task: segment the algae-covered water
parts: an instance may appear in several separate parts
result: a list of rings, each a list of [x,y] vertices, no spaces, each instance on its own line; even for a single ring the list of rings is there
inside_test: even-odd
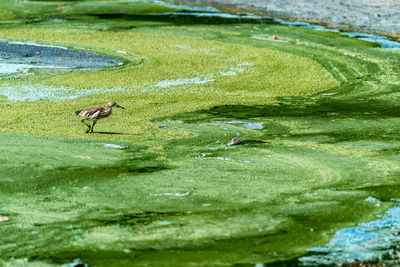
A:
[[[0,204],[1,223],[0,264],[7,266],[48,266],[83,263],[93,266],[215,266],[279,264],[312,264],[331,263],[328,252],[347,251],[334,243],[341,238],[340,233],[370,231],[381,239],[381,229],[372,227],[382,213],[383,219],[396,214],[395,199],[399,197],[400,105],[399,98],[400,51],[379,48],[377,44],[330,31],[320,31],[278,24],[270,19],[246,14],[218,16],[179,14],[197,12],[219,12],[213,9],[200,9],[140,1],[7,1],[0,3],[0,38],[5,42],[33,42],[38,45],[58,46],[116,59],[117,64],[109,67],[67,71],[44,71],[29,67],[25,71],[0,75]],[[97,123],[94,134],[85,134],[86,128],[74,114],[78,109],[105,104],[112,99],[127,109],[114,111],[112,116]],[[362,245],[372,257],[361,258],[362,253],[347,253],[351,257],[334,258],[338,264],[359,259],[396,263],[396,238],[378,249]],[[242,141],[243,145],[231,146],[230,141],[236,137]],[[329,258],[312,257],[321,252]],[[383,238],[396,234],[383,231]],[[282,40],[268,40],[274,34]]]

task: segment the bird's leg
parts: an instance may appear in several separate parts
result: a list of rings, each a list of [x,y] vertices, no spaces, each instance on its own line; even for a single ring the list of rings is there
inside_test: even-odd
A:
[[[91,127],[88,123],[87,124],[83,118],[81,121],[81,122],[85,124],[87,127],[88,125],[88,130],[87,128],[86,133],[89,133],[90,129],[91,131]]]
[[[98,120],[94,120],[93,123],[93,125],[91,127],[91,131],[89,131],[93,133],[93,129],[97,121]]]

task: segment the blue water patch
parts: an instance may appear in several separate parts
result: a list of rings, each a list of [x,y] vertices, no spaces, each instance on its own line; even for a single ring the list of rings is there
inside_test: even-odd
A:
[[[366,33],[352,32],[340,32],[340,34],[350,36],[348,37],[356,38],[362,40],[376,43],[380,44],[381,48],[392,49],[400,49],[400,43],[389,39],[388,37],[379,35]]]
[[[246,129],[259,130],[264,129],[264,123],[262,122],[249,122],[233,120],[231,121],[216,121],[213,123],[220,123],[231,124],[235,124],[241,127],[248,128]],[[240,135],[240,134],[235,131],[236,132],[239,137]]]
[[[161,126],[158,128],[162,129],[173,130],[178,130],[178,128],[175,128],[167,126]]]
[[[282,19],[273,19],[277,22],[281,24],[294,26],[296,27],[309,29],[322,31],[326,31],[335,32],[339,33],[340,31],[336,29],[332,29],[324,27],[325,26],[311,24],[306,22],[291,21],[287,21]]]
[[[319,25],[315,25],[305,22],[298,22],[288,21],[280,19],[273,19],[278,23],[286,25],[291,25],[297,27],[304,28],[321,31],[327,31],[339,33],[339,34],[348,36],[352,38],[356,38],[362,40],[379,44],[381,48],[390,49],[400,49],[400,43],[392,40],[385,36],[375,34],[355,32],[340,31],[336,29],[329,28]]]
[[[398,202],[394,207],[388,210],[375,221],[361,223],[354,227],[342,229],[336,232],[334,236],[327,245],[320,247],[309,248],[308,251],[315,254],[299,258],[300,263],[306,266],[335,265],[340,265],[344,263],[352,263],[356,260],[363,261],[377,261],[383,258],[389,258],[398,250],[397,246],[400,245],[400,203]],[[370,197],[365,200],[379,205],[379,201]]]
[[[243,123],[243,127],[250,129],[259,130],[263,129],[264,128],[263,123],[259,122],[249,122],[244,124]]]
[[[152,14],[155,15],[181,15],[185,16],[204,17],[211,17],[229,19],[262,19],[262,17],[260,16],[244,13],[246,14],[236,14],[226,13],[198,12],[169,12],[171,13]]]

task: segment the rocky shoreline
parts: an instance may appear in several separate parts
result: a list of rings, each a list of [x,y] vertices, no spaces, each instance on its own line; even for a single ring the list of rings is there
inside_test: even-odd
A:
[[[313,23],[323,24],[329,27],[336,28],[343,30],[351,30],[372,33],[376,33],[398,37],[400,36],[400,6],[400,2],[395,0],[353,0],[349,1],[341,0],[324,1],[320,0],[281,0],[277,1],[269,0],[182,0],[178,1],[174,1],[175,3],[199,5],[210,5],[228,11],[247,11],[283,19],[305,21]]]

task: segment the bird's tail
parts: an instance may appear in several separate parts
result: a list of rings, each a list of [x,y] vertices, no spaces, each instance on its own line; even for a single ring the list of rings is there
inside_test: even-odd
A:
[[[82,110],[79,110],[75,112],[75,114],[77,117]]]

